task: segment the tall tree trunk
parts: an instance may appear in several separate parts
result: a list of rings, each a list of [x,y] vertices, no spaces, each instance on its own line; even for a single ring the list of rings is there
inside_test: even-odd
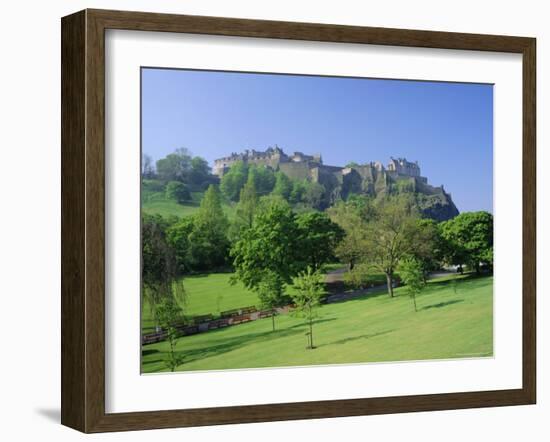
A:
[[[393,276],[392,272],[388,272],[387,274],[386,272],[387,284],[388,292],[389,296],[393,298],[394,297],[393,286]]]

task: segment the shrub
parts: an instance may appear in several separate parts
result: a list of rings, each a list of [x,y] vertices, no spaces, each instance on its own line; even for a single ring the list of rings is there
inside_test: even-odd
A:
[[[166,197],[174,200],[181,204],[191,199],[191,195],[188,188],[184,183],[176,181],[170,181],[166,186]]]

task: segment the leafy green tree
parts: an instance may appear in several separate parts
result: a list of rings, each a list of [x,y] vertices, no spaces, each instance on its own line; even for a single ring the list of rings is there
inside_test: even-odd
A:
[[[168,199],[172,199],[176,201],[181,204],[191,199],[191,195],[188,188],[186,184],[178,181],[171,181],[167,183],[165,192]]]
[[[357,194],[351,193],[347,198],[345,204],[351,208],[357,211],[357,213],[361,214],[363,218],[368,219],[372,211],[373,198],[367,195],[361,194]],[[341,202],[337,204],[342,204]]]
[[[322,207],[325,190],[324,186],[317,182],[307,181],[303,184],[305,184],[305,191],[301,199],[307,204],[313,208],[318,209]]]
[[[430,271],[436,270],[440,268],[443,260],[443,251],[445,247],[444,241],[441,237],[437,222],[428,218],[422,218],[417,220],[417,229],[422,238],[422,241],[417,241],[414,251],[411,254],[420,264],[422,268],[425,282]]]
[[[420,261],[413,257],[406,257],[401,260],[399,264],[399,274],[401,279],[405,284],[410,297],[413,301],[415,312],[418,312],[417,308],[416,297],[426,285],[424,275],[422,264]]]
[[[388,294],[393,297],[394,274],[399,261],[408,255],[414,254],[416,248],[423,247],[426,240],[423,229],[419,228],[417,212],[401,200],[388,198],[377,205],[374,209],[373,219],[366,224],[363,246],[363,255],[362,259],[374,268],[386,275]]]
[[[230,224],[228,232],[228,238],[231,243],[238,241],[242,230],[252,227],[253,220],[260,207],[260,200],[256,192],[254,183],[252,180],[248,180],[241,190],[239,198],[239,201],[236,206],[235,215],[236,215]]]
[[[193,221],[193,217],[184,217],[166,229],[166,236],[168,243],[171,247],[173,249],[176,260],[178,273],[181,274],[190,269],[192,260],[190,253],[190,247],[189,236],[192,232],[194,227]]]
[[[314,271],[309,265],[307,270],[299,273],[293,280],[293,285],[295,290],[291,295],[293,301],[295,305],[295,309],[296,313],[301,314],[306,320],[309,326],[308,341],[308,349],[314,349],[313,334],[313,320],[316,316],[316,311],[320,306],[322,297],[325,293],[324,286],[324,277],[319,270]]]
[[[255,289],[261,304],[262,309],[267,309],[271,311],[272,325],[272,330],[275,331],[275,317],[277,313],[276,309],[285,303],[284,293],[285,283],[280,275],[270,270],[263,270],[261,273],[259,283]]]
[[[359,263],[364,255],[364,247],[366,227],[366,223],[362,214],[364,211],[362,207],[357,205],[352,201],[341,202],[327,210],[327,212],[332,221],[341,227],[345,233],[344,237],[339,241],[334,250],[335,255],[344,263],[348,264],[348,271],[353,271],[356,264]]]
[[[168,222],[158,215],[149,215],[143,214],[141,235],[142,245],[142,276],[143,296],[147,299],[149,307],[154,317],[156,318],[156,308],[162,300],[182,299],[185,293],[182,282],[178,277],[178,271],[176,258],[173,250],[168,243],[166,239],[166,230],[169,226]]]
[[[269,211],[275,206],[280,208],[283,210],[290,210],[291,208],[290,204],[279,195],[270,194],[265,196],[260,196],[256,213],[264,213]]]
[[[164,361],[166,366],[173,372],[183,361],[183,357],[176,352],[176,346],[178,337],[177,324],[182,321],[183,317],[182,311],[179,305],[172,299],[163,299],[157,307],[157,316],[159,324],[165,332],[169,343],[169,353],[168,358]]]
[[[368,288],[370,280],[371,269],[366,263],[360,263],[355,265],[352,270],[348,270],[344,275],[344,282],[346,286],[351,288],[355,290]]]
[[[251,228],[246,230],[239,241],[233,245],[231,252],[234,261],[235,277],[247,287],[253,289],[260,283],[262,271],[271,270],[281,277],[284,283],[290,283],[291,279],[300,269],[296,258],[298,233],[295,220],[295,215],[290,208],[278,205],[272,205],[264,211],[258,213]]]
[[[279,195],[288,201],[290,198],[293,188],[293,183],[287,175],[280,171],[275,173],[275,185],[273,189],[273,194]]]
[[[188,235],[190,258],[194,267],[198,269],[210,269],[224,265],[228,257],[229,243],[227,236],[227,231],[229,224],[228,220],[223,211],[220,194],[216,186],[210,185],[201,202],[199,210],[194,218],[192,232]]]
[[[274,171],[270,167],[257,165],[250,165],[248,169],[248,175],[247,179],[254,182],[255,189],[258,195],[266,195],[272,192],[275,185],[275,176]]]
[[[249,180],[240,191],[239,202],[236,207],[236,214],[241,224],[247,228],[251,228],[254,218],[254,216],[258,208],[259,201],[254,182],[255,181]]]
[[[345,235],[344,230],[337,224],[332,221],[325,213],[315,212],[299,214],[296,219],[299,237],[299,253],[301,260],[306,266],[310,267],[315,271],[320,269],[322,265],[331,261],[335,258],[334,251]]]
[[[233,201],[238,201],[241,189],[247,181],[248,177],[248,168],[243,162],[239,161],[234,163],[231,167],[228,172],[223,175],[220,182],[220,188],[223,194],[229,199]]]
[[[298,204],[303,202],[304,195],[306,191],[306,185],[307,181],[293,181],[292,184],[292,189],[289,198],[289,202],[293,204]]]
[[[273,306],[282,301],[284,284],[288,284],[301,268],[297,258],[298,242],[298,232],[295,219],[295,215],[289,207],[277,204],[273,204],[258,213],[253,222],[252,227],[243,231],[240,238],[233,246],[230,253],[235,271],[232,282],[241,281],[247,288],[255,291],[262,298],[273,298],[269,305]]]
[[[189,175],[189,184],[193,186],[198,189],[204,189],[210,181],[210,168],[207,161],[200,157],[196,156],[191,159]]]
[[[185,148],[181,148],[170,154],[165,157],[165,158],[158,160],[156,164],[157,174],[160,179],[166,181],[178,181],[187,182],[191,168],[191,162],[192,158],[190,152]]]
[[[142,159],[142,178],[147,179],[154,179],[156,174],[155,175],[155,170],[154,165],[152,159],[149,155],[145,154],[143,154]]]
[[[479,273],[481,263],[485,263],[491,267],[493,264],[493,217],[490,213],[483,211],[477,212],[466,212],[440,224],[440,232],[443,239],[447,242],[444,254],[448,263],[459,265],[466,264],[473,268]]]

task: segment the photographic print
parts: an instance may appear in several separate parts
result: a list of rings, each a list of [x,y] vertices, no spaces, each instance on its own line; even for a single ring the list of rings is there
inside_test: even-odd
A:
[[[487,84],[155,68],[141,69],[141,373],[153,373],[434,360],[493,357],[493,85]]]

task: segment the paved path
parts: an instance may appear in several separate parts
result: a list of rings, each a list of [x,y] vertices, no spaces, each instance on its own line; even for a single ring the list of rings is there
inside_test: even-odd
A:
[[[348,266],[327,272],[325,280],[327,283],[342,282],[343,282],[343,278],[348,269]]]
[[[325,302],[328,303],[340,302],[352,299],[356,299],[373,293],[386,292],[387,290],[387,284],[382,284],[365,289],[350,291],[344,291],[331,294],[327,297]],[[334,284],[335,283],[343,282],[344,275],[347,270],[346,266],[341,268],[328,272],[326,276],[326,282]],[[434,279],[452,275],[456,272],[442,270],[442,271],[429,272],[428,279]],[[395,288],[398,285],[394,285]]]

